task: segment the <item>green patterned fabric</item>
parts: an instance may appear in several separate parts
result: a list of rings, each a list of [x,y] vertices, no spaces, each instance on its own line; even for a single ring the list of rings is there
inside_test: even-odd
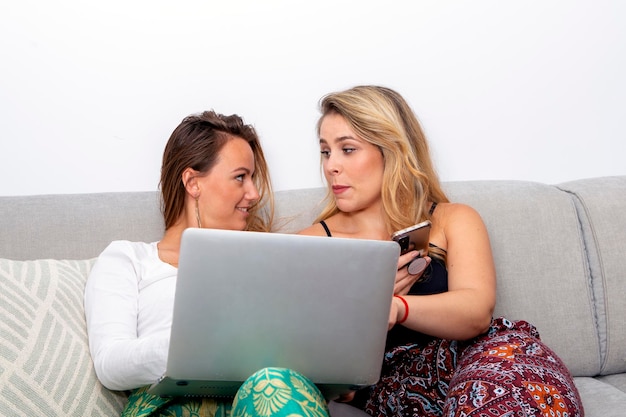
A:
[[[231,404],[217,401],[212,399],[204,398],[198,398],[188,399],[183,397],[173,398],[166,398],[147,393],[148,386],[134,391],[130,397],[127,405],[123,412],[121,417],[143,417],[147,416],[180,417],[226,417],[230,416]]]
[[[219,401],[207,398],[190,399],[181,397],[175,398],[164,398],[146,393],[147,387],[138,389],[130,396],[128,404],[121,417],[143,417],[147,416],[172,417],[255,417],[259,416],[276,417],[328,417],[327,403],[317,387],[305,377],[294,371],[282,368],[265,368],[255,373],[243,383],[234,399],[233,403]]]

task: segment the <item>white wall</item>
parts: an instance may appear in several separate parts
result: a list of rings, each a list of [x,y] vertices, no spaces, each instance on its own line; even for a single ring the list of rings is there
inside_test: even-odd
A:
[[[321,186],[315,130],[318,99],[325,93],[363,83],[382,84],[396,89],[410,101],[425,127],[443,180],[496,179],[525,179],[552,183],[585,177],[625,174],[626,133],[626,3],[620,0],[430,1],[319,0],[310,2],[288,1],[129,0],[87,1],[2,0],[0,7],[0,195],[157,190],[161,152],[173,128],[188,114],[212,108],[221,113],[238,113],[258,129],[268,157],[276,190]]]

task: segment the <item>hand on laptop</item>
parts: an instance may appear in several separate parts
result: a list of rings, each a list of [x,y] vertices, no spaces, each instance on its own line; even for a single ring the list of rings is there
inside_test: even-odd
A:
[[[417,272],[417,274],[410,273],[413,272],[410,267],[411,262],[419,255],[419,251],[411,251],[399,257],[398,264],[398,270],[396,274],[394,289],[394,294],[401,295],[406,295],[411,287],[423,274],[425,267]],[[423,257],[426,262],[426,267],[431,262],[431,258],[427,256]]]
[[[353,400],[355,395],[355,391],[351,391],[349,392],[341,395],[334,401],[341,402],[349,402]]]

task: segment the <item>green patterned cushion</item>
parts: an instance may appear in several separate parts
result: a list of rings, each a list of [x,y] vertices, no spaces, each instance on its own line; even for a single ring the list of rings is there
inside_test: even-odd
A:
[[[0,416],[119,416],[127,400],[126,394],[107,390],[97,381],[89,352],[83,306],[83,294],[85,282],[94,260],[51,260],[17,261],[0,258]]]

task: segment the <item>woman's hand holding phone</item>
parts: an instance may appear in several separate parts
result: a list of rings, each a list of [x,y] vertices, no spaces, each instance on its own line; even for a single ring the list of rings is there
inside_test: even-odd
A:
[[[406,295],[411,287],[422,275],[425,269],[423,268],[416,274],[412,274],[410,270],[410,265],[412,261],[422,259],[425,263],[425,267],[431,262],[431,258],[427,256],[423,257],[419,257],[419,251],[410,251],[405,254],[400,256],[398,262],[398,269],[396,275],[394,287],[394,294],[401,295]]]
[[[422,275],[431,260],[427,255],[429,242],[429,234],[431,226],[431,222],[427,220],[421,223],[408,227],[397,232],[392,235],[392,240],[397,241],[401,248],[401,254],[399,258],[398,267],[394,289],[395,294],[403,295],[407,294],[410,288]]]

